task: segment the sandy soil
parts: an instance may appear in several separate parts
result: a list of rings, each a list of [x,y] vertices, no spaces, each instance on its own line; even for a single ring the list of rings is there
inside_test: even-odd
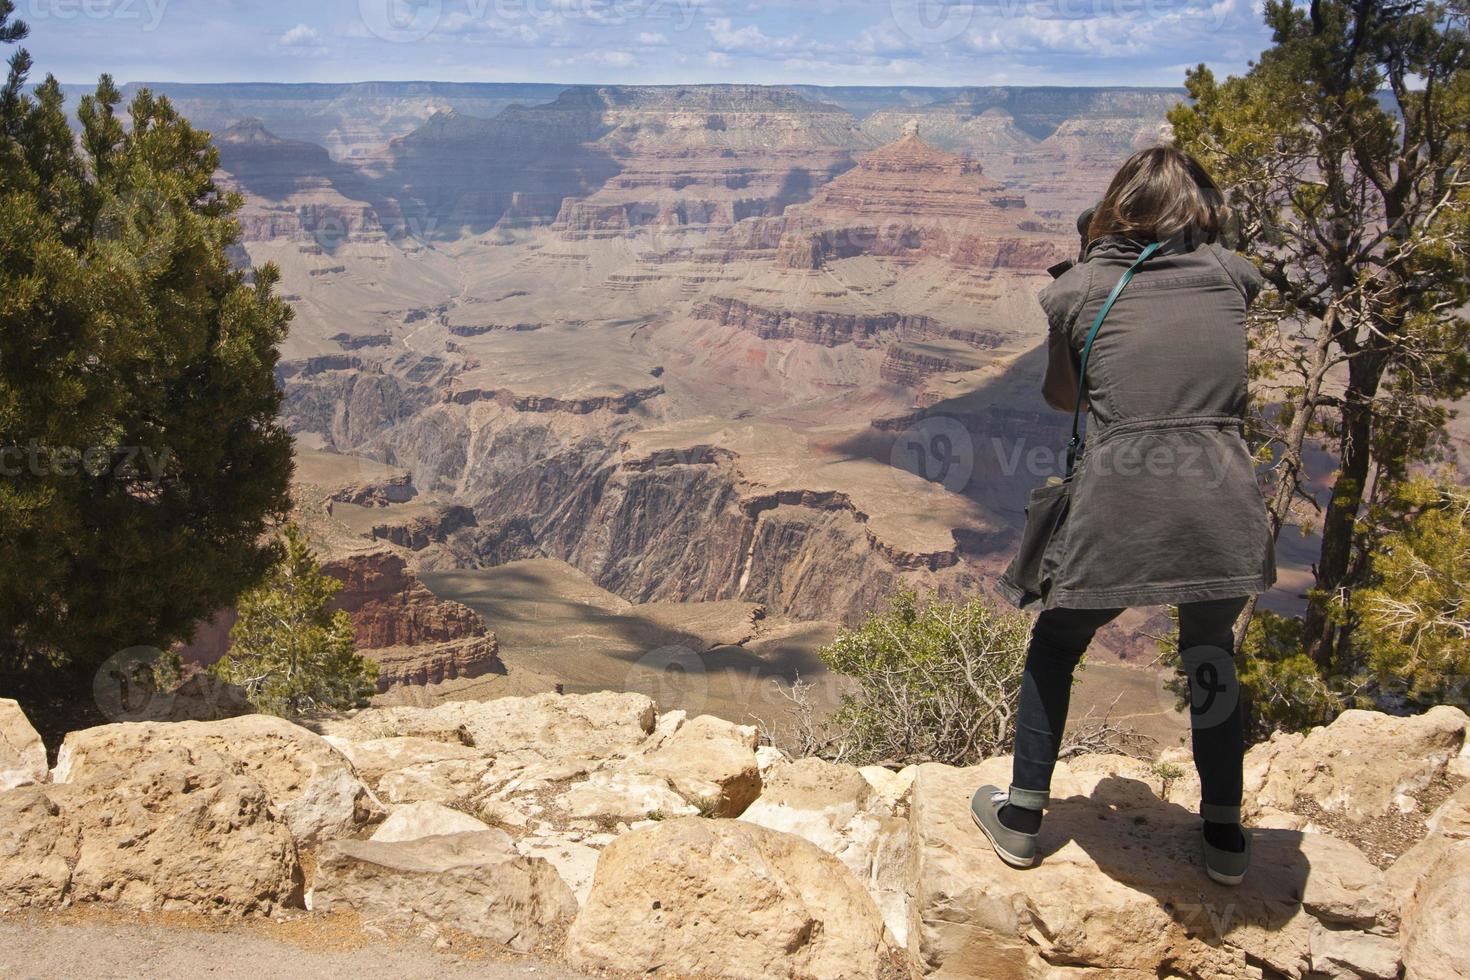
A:
[[[349,976],[357,980],[520,980],[569,980],[589,976],[544,961],[481,948],[441,950],[427,944],[372,937],[348,923],[322,916],[285,922],[223,923],[183,916],[152,916],[139,922],[116,914],[70,913],[54,916],[0,916],[0,977],[30,980],[71,980],[82,977],[115,980],[167,980],[202,977],[236,980]]]

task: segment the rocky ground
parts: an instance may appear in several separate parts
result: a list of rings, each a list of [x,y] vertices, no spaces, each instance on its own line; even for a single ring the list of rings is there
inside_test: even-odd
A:
[[[1006,782],[1010,760],[997,757],[969,770],[930,764],[895,771],[792,758],[759,743],[754,728],[658,708],[643,694],[597,693],[370,709],[301,726],[261,715],[220,721],[115,724],[69,734],[52,769],[31,726],[13,702],[0,702],[0,902],[1,968],[24,975],[65,975],[115,961],[117,975],[227,974],[243,961],[285,976],[348,968],[372,977],[403,962],[406,976],[433,962],[439,975],[558,976],[574,972],[732,978],[1009,977],[1443,978],[1465,976],[1470,865],[1470,716],[1446,706],[1412,719],[1355,711],[1310,734],[1279,737],[1249,752],[1246,796],[1256,858],[1245,887],[1229,890],[1206,880],[1198,857],[1197,786],[1179,749],[1165,754],[1186,773],[1122,756],[1081,756],[1059,766],[1038,867],[1022,872],[999,863],[970,823],[966,801],[978,784]]]

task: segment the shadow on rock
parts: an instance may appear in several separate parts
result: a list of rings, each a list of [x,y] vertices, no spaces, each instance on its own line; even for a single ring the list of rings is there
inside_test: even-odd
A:
[[[1214,944],[1240,926],[1273,931],[1283,928],[1300,913],[1312,865],[1302,847],[1303,833],[1269,829],[1252,829],[1252,865],[1243,886],[1222,886],[1207,878],[1203,863],[1198,815],[1179,805],[1158,799],[1152,788],[1140,780],[1114,775],[1099,780],[1089,797],[1075,796],[1053,802],[1040,840],[1043,861],[1071,841],[1081,848],[1104,875],[1148,896],[1189,933]]]

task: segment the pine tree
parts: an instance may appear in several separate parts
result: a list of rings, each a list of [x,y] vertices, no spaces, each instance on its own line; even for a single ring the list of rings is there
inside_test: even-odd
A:
[[[1274,532],[1293,520],[1308,525],[1320,519],[1321,549],[1301,634],[1304,650],[1323,677],[1347,678],[1360,666],[1352,644],[1351,594],[1369,578],[1377,534],[1370,517],[1420,465],[1442,458],[1448,403],[1470,390],[1470,323],[1463,313],[1470,294],[1470,51],[1464,3],[1448,7],[1430,0],[1268,0],[1264,14],[1275,41],[1245,75],[1219,82],[1204,65],[1187,74],[1192,103],[1170,113],[1178,143],[1207,162],[1226,187],[1245,240],[1269,287],[1254,314],[1253,363],[1262,403],[1258,421],[1276,472],[1269,507]],[[1308,452],[1318,442],[1333,453],[1333,472],[1309,472]],[[1306,483],[1324,477],[1332,489],[1319,517]]]
[[[251,274],[234,268],[226,252],[238,239],[238,196],[221,193],[212,181],[218,159],[207,134],[192,128],[166,100],[141,91],[129,106],[130,127],[119,117],[120,93],[107,75],[78,107],[79,139],[69,127],[60,86],[52,76],[28,94],[29,57],[22,48],[13,55],[0,95],[0,674],[19,684],[46,677],[84,684],[97,665],[119,650],[139,645],[167,647],[263,576],[278,554],[268,532],[288,511],[292,440],[277,420],[276,348],[285,335],[291,311],[272,291],[278,275],[269,265]],[[0,41],[12,43],[26,36],[9,0],[0,0]]]
[[[295,524],[287,524],[281,538],[284,555],[263,584],[241,596],[228,654],[214,668],[217,676],[244,689],[250,702],[263,712],[290,717],[321,710],[350,708],[364,702],[376,689],[377,665],[356,654],[353,628],[346,611],[331,611],[330,602],[343,585],[322,571],[304,535]]]

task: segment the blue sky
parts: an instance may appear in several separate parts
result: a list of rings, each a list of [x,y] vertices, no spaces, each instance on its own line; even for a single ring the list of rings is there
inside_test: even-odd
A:
[[[868,85],[1083,84],[1180,85],[1185,67],[1203,61],[1224,72],[1241,70],[1270,40],[1260,20],[1260,0],[615,0],[85,0],[16,0],[17,16],[31,24],[30,48],[39,69],[70,83],[89,82],[108,70],[120,81],[354,81],[367,79],[595,83],[739,82]]]

